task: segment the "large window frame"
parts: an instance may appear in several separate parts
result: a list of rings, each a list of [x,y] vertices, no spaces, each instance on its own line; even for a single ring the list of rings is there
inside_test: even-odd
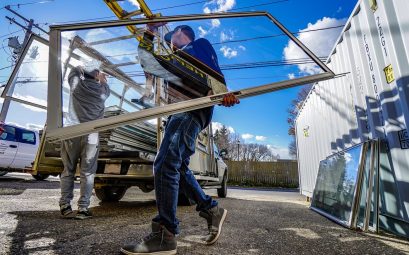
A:
[[[220,103],[225,93],[185,101],[168,105],[160,106],[135,112],[65,127],[63,127],[62,110],[63,101],[62,94],[62,90],[63,74],[61,68],[62,37],[61,33],[67,31],[125,26],[164,22],[186,21],[210,19],[218,19],[238,17],[266,17],[272,22],[311,59],[323,70],[323,73],[316,74],[304,77],[283,81],[266,84],[237,91],[230,91],[240,98],[244,98],[293,87],[316,82],[333,78],[335,74],[316,56],[275,18],[268,12],[234,12],[230,13],[195,14],[189,15],[152,17],[154,18],[144,18],[128,20],[120,20],[83,23],[50,26],[49,76],[48,83],[48,104],[54,106],[47,110],[47,139],[51,141],[71,138],[95,132],[102,131],[131,123],[157,118],[164,116],[198,109],[218,104]]]
[[[45,39],[41,37],[34,34],[31,34],[27,42],[24,47],[22,52],[11,74],[1,95],[4,100],[0,116],[0,121],[5,121],[6,117],[8,113],[8,108],[11,101],[27,105],[45,110],[47,110],[48,107],[25,100],[20,99],[13,96],[14,89],[15,85],[15,79],[19,72],[21,66],[33,42],[37,41],[49,47],[49,42]]]

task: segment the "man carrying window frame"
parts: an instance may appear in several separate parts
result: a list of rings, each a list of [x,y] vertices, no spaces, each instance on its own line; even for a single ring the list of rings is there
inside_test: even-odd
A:
[[[176,254],[177,244],[175,236],[180,233],[179,224],[176,214],[179,189],[197,204],[196,210],[207,222],[209,232],[204,241],[208,245],[214,244],[219,238],[224,220],[227,214],[227,210],[218,206],[218,202],[205,194],[195,178],[192,172],[188,167],[190,157],[195,153],[195,142],[199,132],[205,128],[211,123],[214,106],[170,116],[166,124],[164,136],[154,163],[155,192],[158,214],[152,221],[152,232],[139,243],[127,245],[121,248],[121,252],[125,254]],[[159,26],[163,26],[163,24],[151,24],[147,26],[147,30],[138,48],[138,53],[144,72],[155,75],[182,86],[187,83],[194,86],[204,96],[213,94],[212,88],[205,85],[203,81],[214,77],[225,86],[224,78],[219,66],[217,56],[209,41],[203,38],[196,40],[193,29],[186,25],[179,26],[165,35],[165,40],[174,51],[174,56],[167,58],[153,57],[153,40]],[[239,100],[233,94],[229,93],[223,97],[222,105],[228,107],[238,104]],[[205,76],[200,70],[196,70],[196,66],[183,61],[185,57],[201,66],[211,77]],[[157,71],[158,61],[163,68],[170,71],[170,73],[162,70]],[[175,61],[164,63],[162,59],[175,59]],[[189,73],[186,69],[187,65],[194,73]]]

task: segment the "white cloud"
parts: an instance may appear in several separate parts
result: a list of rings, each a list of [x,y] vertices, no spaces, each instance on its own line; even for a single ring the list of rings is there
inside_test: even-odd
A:
[[[140,6],[138,2],[136,1],[138,0],[128,0],[128,2],[137,7],[140,8]]]
[[[247,48],[242,45],[237,46],[240,47],[238,48],[244,51],[247,50],[245,49]]]
[[[99,29],[93,29],[91,30],[86,34],[85,39],[88,42],[90,42],[95,39],[101,40],[102,39],[106,39],[110,37],[108,31],[106,29],[102,28],[97,28]],[[96,37],[98,38],[95,38]]]
[[[220,50],[223,54],[223,56],[229,59],[236,57],[238,54],[237,50],[235,50],[229,47],[224,46],[220,48]]]
[[[267,140],[267,137],[263,136],[255,136],[255,139],[258,141],[263,141]]]
[[[93,48],[100,52],[101,52],[108,56],[113,56],[112,58],[120,62],[124,62],[133,61],[128,53],[135,51],[135,46],[133,41],[129,40],[125,40],[116,42],[94,45]],[[84,39],[87,43],[108,39],[118,36],[103,28],[99,28],[97,29],[93,29],[89,31],[85,34]]]
[[[348,162],[353,161],[353,158],[351,154],[349,153],[345,153],[344,157],[346,161],[346,163],[350,163]]]
[[[247,134],[243,134],[242,137],[244,140],[253,139],[254,137],[254,135],[246,133]]]
[[[203,11],[206,13],[225,12],[230,10],[235,6],[236,2],[235,0],[213,0],[209,2],[204,5],[206,6]],[[211,6],[210,8],[207,6]]]
[[[228,41],[234,39],[234,32],[232,31],[226,32],[222,31],[220,34],[220,42],[223,42]]]
[[[65,31],[61,33],[61,36],[68,39],[71,39],[77,35],[76,31]]]
[[[26,128],[32,130],[36,130],[38,131],[43,129],[45,127],[42,125],[40,125],[32,123],[26,123]]]
[[[291,157],[289,153],[289,151],[287,147],[283,147],[275,146],[269,144],[267,146],[274,155],[277,155],[277,153],[280,157],[280,159],[291,159]]]
[[[152,119],[147,121],[148,123],[156,126],[157,124],[157,119]]]
[[[203,38],[204,37],[208,34],[212,32],[215,29],[219,27],[220,27],[221,23],[219,19],[212,19],[211,22],[211,26],[210,28],[206,30],[204,27],[200,26],[198,27],[199,33],[199,37]]]
[[[295,74],[293,73],[289,73],[288,76],[289,79],[294,79],[295,78]]]
[[[215,130],[220,130],[223,126],[223,124],[219,122],[212,122],[212,130],[213,134],[217,131]],[[226,127],[229,131],[231,134],[235,133],[235,132],[234,128],[230,126],[226,126]]]
[[[337,10],[336,12],[339,13],[343,10],[341,5]]]
[[[29,102],[44,106],[47,106],[47,101],[42,99],[37,98],[29,95],[26,96],[15,93],[13,96],[16,98]],[[32,111],[39,112],[47,112],[44,109],[21,103],[21,106],[28,109]]]
[[[23,105],[23,107],[35,112],[45,112],[47,111],[41,108],[36,107],[29,105],[25,104],[21,104],[22,107]]]
[[[336,40],[339,36],[342,28],[337,29],[332,29],[299,34],[298,39],[302,42],[315,54],[319,57],[327,57],[334,45]],[[324,17],[313,24],[309,23],[306,29],[300,30],[301,31],[312,30],[341,25],[345,23],[347,19],[340,19]],[[303,58],[307,58],[306,54],[294,43],[294,42],[290,41],[283,51],[283,55],[286,60],[298,59]],[[321,70],[317,65],[313,64],[299,64],[298,67],[300,72],[308,74],[315,74],[320,72]]]
[[[209,30],[206,30],[201,26],[198,27],[199,33],[199,37],[203,37],[206,36],[209,32]]]
[[[212,26],[212,28],[216,28],[220,26],[221,24],[220,20],[218,19],[213,19],[211,20]]]

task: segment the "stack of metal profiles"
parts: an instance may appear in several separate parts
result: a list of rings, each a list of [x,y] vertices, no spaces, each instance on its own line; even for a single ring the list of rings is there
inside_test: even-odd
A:
[[[147,123],[137,123],[133,124],[127,125],[101,132],[100,133],[100,151],[137,151],[151,153],[156,153],[157,149],[157,137],[156,128],[154,125]],[[105,118],[118,115],[124,113],[124,110],[112,109],[107,109],[105,112]]]

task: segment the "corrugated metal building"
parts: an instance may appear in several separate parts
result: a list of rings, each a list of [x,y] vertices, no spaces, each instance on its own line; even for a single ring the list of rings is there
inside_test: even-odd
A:
[[[381,161],[380,170],[380,224],[392,231],[409,236],[409,138],[407,127],[409,120],[409,33],[409,0],[363,0],[358,2],[327,62],[328,66],[337,74],[344,74],[337,78],[315,84],[301,109],[296,121],[296,126],[299,166],[300,190],[302,194],[312,197],[320,161],[333,154],[370,139],[380,138],[388,143],[388,152]]]

